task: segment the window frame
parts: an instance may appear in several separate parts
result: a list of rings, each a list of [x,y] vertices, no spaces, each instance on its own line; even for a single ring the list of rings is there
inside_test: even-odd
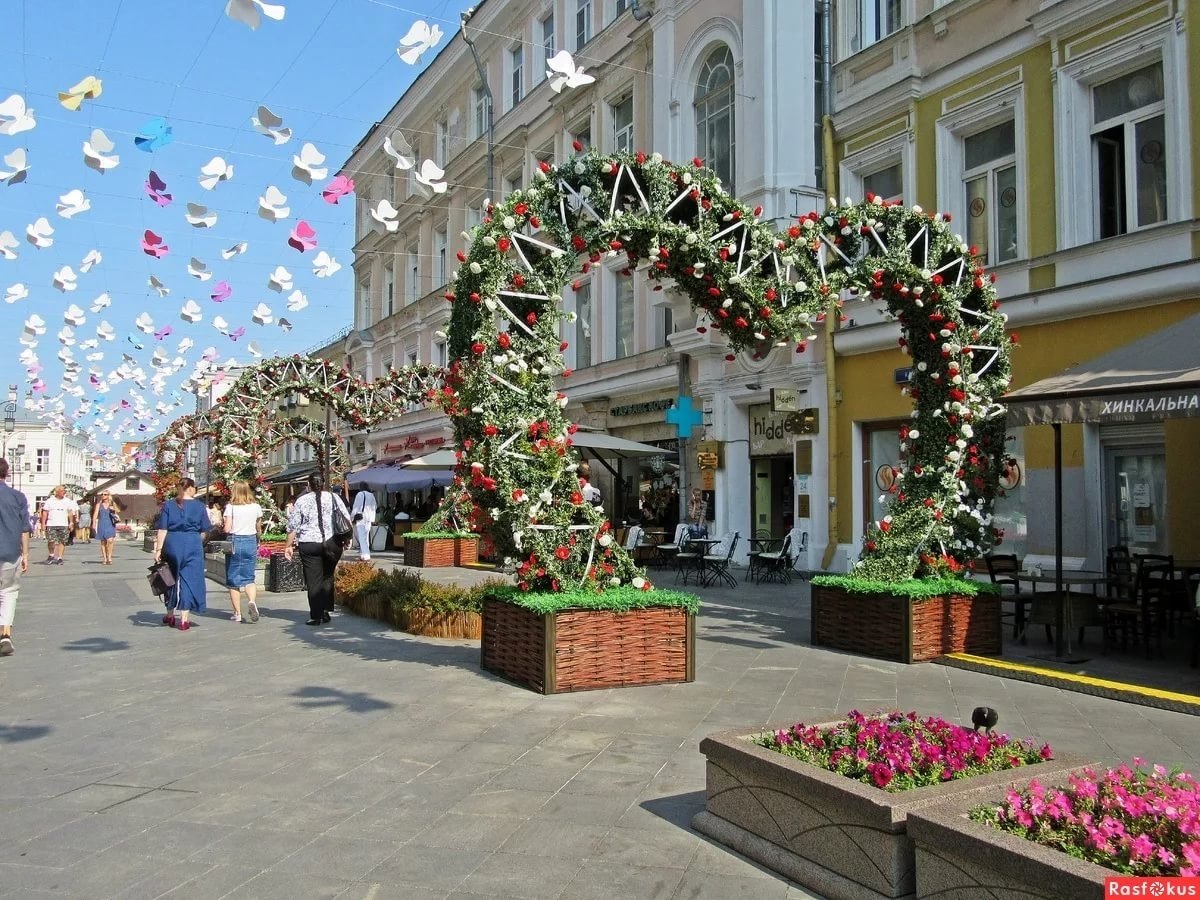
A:
[[[1167,169],[1167,192],[1171,200],[1165,221],[1126,230],[1127,235],[1193,218],[1193,176],[1186,34],[1176,32],[1173,20],[1165,20],[1112,42],[1061,66],[1053,73],[1056,77],[1055,108],[1056,199],[1059,249],[1078,247],[1099,241],[1097,203],[1094,191],[1079,191],[1079,184],[1095,185],[1095,158],[1091,136],[1093,125],[1093,88],[1160,60],[1163,67]]]
[[[383,291],[383,302],[385,311],[384,318],[393,315],[395,311],[395,268],[394,263],[385,263],[383,267],[384,274]]]
[[[357,299],[358,303],[361,327],[368,328],[374,323],[371,321],[372,307],[370,292],[370,281],[368,280],[359,280],[357,283]]]
[[[1023,84],[1019,82],[938,118],[936,125],[936,149],[938,161],[937,190],[938,207],[950,213],[954,222],[967,222],[969,213],[966,201],[966,180],[965,139],[1009,120],[1014,124],[1014,159],[1016,167],[1017,213],[1016,256],[1002,263],[989,261],[988,266],[1002,265],[1027,259],[1029,222],[1024,91]],[[993,223],[989,222],[989,237],[992,233]]]
[[[909,22],[912,12],[909,6],[909,0],[852,0],[852,2],[838,4],[837,27],[842,36],[840,59],[844,59],[875,45],[904,29]],[[897,19],[894,27],[887,31],[882,31],[880,26],[885,17],[888,6],[894,3],[896,7]],[[856,47],[854,37],[856,30],[860,36]],[[868,40],[865,36],[868,31],[872,34]]]
[[[52,457],[50,448],[35,448],[34,462],[35,466],[34,471],[35,474],[47,474],[51,472],[52,468]]]
[[[525,48],[523,43],[519,43],[514,46],[509,46],[507,53],[507,86],[506,97],[509,109],[515,108],[525,97],[524,72],[525,67],[524,62]]]
[[[1000,200],[997,181],[999,173],[1010,168],[1014,170],[1014,182],[1016,178],[1018,155],[1015,141],[1016,125],[1013,121],[1014,139],[1014,149],[1012,153],[992,159],[980,165],[963,171],[961,189],[964,193],[964,207],[967,213],[962,220],[964,235],[968,243],[972,243],[968,226],[971,216],[970,204],[966,203],[965,198],[968,184],[982,177],[987,178],[988,198],[988,208],[985,212],[987,223],[988,248],[989,252],[983,261],[985,266],[992,267],[1020,259],[1020,230],[1017,231],[1017,245],[1013,256],[1008,259],[1000,259],[997,241],[1000,233],[998,208]],[[963,137],[964,145],[966,140],[980,133],[977,131]],[[1003,121],[989,127],[1005,124]],[[1020,206],[1017,212],[1019,225]],[[996,253],[990,252],[996,247]],[[1017,203],[1020,198],[1018,192]]]
[[[579,280],[579,288],[571,291],[571,305],[577,319],[570,324],[573,329],[571,334],[566,338],[569,342],[568,353],[568,362],[571,368],[576,369],[587,368],[596,364],[596,309],[594,285],[596,280],[590,276]],[[588,359],[580,359],[581,340],[580,333],[583,326],[579,297],[582,292],[586,294],[588,305],[586,321],[588,333],[587,339]]]
[[[880,141],[854,154],[845,157],[840,164],[840,182],[846,195],[858,201],[865,197],[863,184],[865,177],[887,168],[897,163],[901,164],[903,194],[902,199],[912,200],[905,196],[911,193],[910,187],[915,184],[915,174],[912,169],[913,165],[910,134],[908,130]]]
[[[419,243],[410,243],[406,249],[405,271],[406,275],[406,306],[416,302],[420,299]]]
[[[449,233],[447,224],[434,231],[434,241],[435,251],[434,262],[436,267],[434,272],[438,287],[446,285],[449,277],[447,254]]]
[[[735,190],[737,167],[737,92],[736,88],[737,64],[732,47],[721,40],[709,46],[698,62],[697,81],[691,98],[693,134],[695,141],[695,155],[709,165],[710,152],[706,140],[701,147],[700,134],[702,125],[717,120],[718,116],[708,112],[709,105],[717,98],[719,93],[727,91],[729,96],[727,110],[729,117],[729,156],[730,162],[728,180],[722,179],[723,185],[731,195]],[[702,98],[698,96],[700,85],[699,79],[712,58],[721,51],[727,55],[731,77],[727,85],[716,91],[707,91]],[[701,102],[706,107],[703,119],[700,113]]]
[[[439,167],[446,168],[449,162],[451,144],[448,116],[440,116],[435,123],[435,154]]]
[[[542,63],[532,72],[533,84],[537,85],[545,80],[548,67],[548,61],[556,54],[557,39],[555,11],[552,6],[545,14],[537,20],[537,29],[538,45]],[[546,34],[548,25],[550,34]]]
[[[472,87],[472,139],[482,138],[487,132],[487,95],[482,84],[477,84]]]
[[[634,276],[624,276],[619,268],[605,268],[605,278],[612,286],[605,292],[608,299],[606,321],[604,361],[627,359],[638,354],[638,336],[639,332],[637,294],[637,287]],[[622,311],[627,306],[628,310],[628,348],[622,353]],[[623,295],[626,295],[627,304],[623,304]],[[607,337],[611,332],[611,340]]]
[[[593,0],[576,0],[576,4],[574,24],[575,50],[577,51],[581,49],[594,38],[594,5]]]
[[[612,147],[614,153],[624,152],[633,154],[635,145],[635,132],[636,106],[633,88],[629,87],[617,95],[617,99],[608,104],[608,113],[610,118]],[[618,129],[618,109],[624,107],[628,103],[629,107],[629,122],[624,126]],[[626,136],[625,147],[620,146],[622,135]]]

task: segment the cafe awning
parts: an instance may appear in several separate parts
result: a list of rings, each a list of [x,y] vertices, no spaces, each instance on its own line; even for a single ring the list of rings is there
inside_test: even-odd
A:
[[[675,451],[618,437],[602,432],[578,430],[572,437],[573,445],[594,458],[603,459],[666,456],[676,456]],[[451,448],[443,448],[432,453],[399,464],[405,469],[452,469],[456,463],[455,451]]]
[[[1008,409],[1009,427],[1051,424],[1152,422],[1171,418],[1200,416],[1200,318],[1198,314],[1088,361],[1009,393],[1002,399]]]
[[[445,485],[450,483],[452,479],[451,472],[443,470],[411,471],[396,465],[376,465],[351,474],[347,480],[348,487],[395,492],[406,490],[424,490],[436,485]]]

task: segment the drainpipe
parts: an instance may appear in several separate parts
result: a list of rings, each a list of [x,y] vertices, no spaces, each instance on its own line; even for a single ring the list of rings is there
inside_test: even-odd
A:
[[[481,84],[481,88],[486,102],[487,167],[487,185],[488,203],[498,203],[494,190],[494,109],[493,98],[486,70],[479,56],[474,40],[468,36],[467,24],[474,12],[474,7],[460,13],[460,28],[463,39],[471,51]]]
[[[827,405],[827,425],[828,509],[828,541],[821,565],[821,569],[828,569],[836,553],[839,541],[839,506],[837,501],[839,488],[838,472],[841,453],[838,434],[838,400],[840,393],[837,386],[834,332],[838,324],[838,314],[827,316],[824,343],[826,365]],[[834,132],[832,116],[833,95],[832,82],[832,13],[831,0],[820,0],[823,91],[822,102],[822,151],[825,194],[827,198],[836,198],[838,194],[835,170]]]

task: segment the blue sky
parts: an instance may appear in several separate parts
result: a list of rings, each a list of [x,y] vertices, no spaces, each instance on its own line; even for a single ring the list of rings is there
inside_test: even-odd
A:
[[[265,356],[295,353],[322,342],[352,319],[353,196],[334,206],[320,199],[321,181],[310,187],[291,177],[292,157],[309,140],[325,155],[331,177],[367,129],[383,115],[454,32],[462,4],[456,0],[287,0],[283,22],[265,20],[256,32],[224,16],[225,0],[8,0],[0,33],[0,100],[20,93],[38,121],[34,130],[0,138],[0,156],[27,147],[30,169],[25,183],[0,186],[0,232],[11,231],[20,243],[17,260],[0,259],[0,386],[18,384],[22,395],[34,380],[20,361],[22,324],[35,312],[47,323],[36,348],[48,399],[61,395],[63,313],[72,303],[83,309],[87,322],[75,328],[77,342],[92,338],[102,319],[112,324],[117,339],[90,350],[70,347],[83,369],[81,381],[94,405],[79,423],[90,427],[116,409],[107,424],[128,434],[155,433],[189,406],[166,413],[156,426],[119,407],[140,393],[150,405],[169,401],[206,348],[215,346],[222,360],[252,361],[246,345],[255,340]],[[162,397],[123,381],[101,396],[87,386],[89,368],[111,372],[127,353],[152,377],[151,354],[158,348],[173,359],[184,336],[194,341],[186,367],[170,379]],[[414,67],[396,57],[396,44],[417,18],[439,24],[447,36]],[[311,271],[316,249],[302,254],[286,245],[290,230],[303,218],[315,228],[320,244],[343,268],[324,280]],[[115,142],[120,165],[102,174],[84,166],[82,146],[97,127]],[[267,288],[268,275],[285,265],[310,303],[303,311],[287,312],[286,297]],[[134,147],[133,136],[158,115],[173,128],[174,142],[150,154]],[[55,96],[93,73],[103,82],[103,94],[72,113]],[[294,136],[280,147],[249,123],[260,103],[282,117]],[[288,196],[291,216],[274,224],[258,217],[258,197],[272,184]],[[198,184],[199,169],[216,155],[234,166],[234,177],[208,192]],[[68,220],[56,214],[58,198],[74,188],[85,191],[92,208]],[[40,251],[26,241],[26,227],[43,215],[55,229],[54,244]],[[151,168],[162,177],[175,201],[161,209],[146,196],[143,185]],[[252,323],[250,313],[260,301],[293,323],[293,331]],[[196,229],[183,219],[187,202],[202,203],[219,218],[212,228]],[[141,251],[147,228],[162,236],[171,252],[157,261]],[[78,276],[77,290],[63,294],[52,286],[53,273],[69,264]],[[134,319],[148,312],[158,330],[170,325],[174,333],[160,341],[135,329]],[[198,302],[205,318],[195,325],[183,322],[179,311],[188,298]],[[247,332],[235,343],[211,324],[216,314]],[[192,256],[204,262],[214,277],[202,283],[186,271]],[[8,287],[24,283],[31,296],[11,304],[1,302]],[[219,305],[209,297],[219,281],[228,281],[234,295]],[[104,256],[100,264],[84,275],[79,264],[93,248]],[[248,252],[224,262],[220,251],[244,240]],[[107,291],[113,304],[97,314],[89,310],[94,298]],[[162,299],[148,285],[153,274],[172,291]],[[63,395],[68,419],[80,408],[80,398]],[[104,360],[87,362],[87,353],[104,352]]]

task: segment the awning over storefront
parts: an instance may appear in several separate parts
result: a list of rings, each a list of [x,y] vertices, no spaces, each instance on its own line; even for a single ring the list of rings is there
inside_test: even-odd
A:
[[[276,475],[268,476],[268,481],[273,485],[281,485],[292,484],[306,481],[309,476],[319,471],[320,463],[314,460],[286,465]]]
[[[406,490],[424,490],[436,485],[448,485],[452,480],[452,475],[448,470],[410,471],[395,465],[376,465],[349,475],[347,481],[348,487],[395,492]]]
[[[592,457],[602,459],[666,456],[676,456],[674,451],[614,436],[606,433],[580,430],[572,438],[574,446]],[[398,464],[405,469],[433,470],[454,468],[456,462],[455,451],[451,448],[443,448],[432,453]]]
[[[1193,316],[1096,358],[1007,394],[1003,400],[1008,406],[1008,424],[1013,427],[1059,423],[1068,424],[1087,422],[1114,424],[1159,421],[1170,418],[1200,417],[1200,315]]]

